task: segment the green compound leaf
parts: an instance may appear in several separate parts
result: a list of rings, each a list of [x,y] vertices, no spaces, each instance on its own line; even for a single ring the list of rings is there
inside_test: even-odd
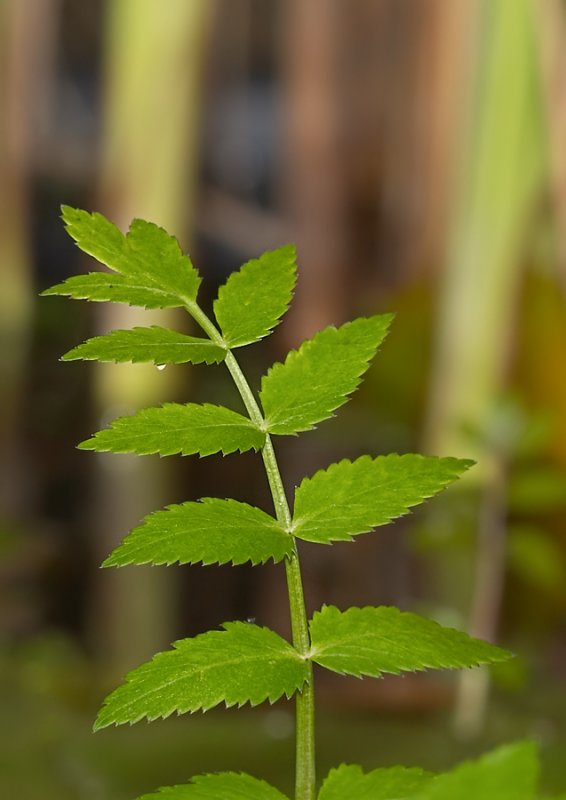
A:
[[[239,271],[232,274],[224,286],[220,288],[218,297],[214,304],[214,312],[224,338],[229,347],[238,347],[252,343],[268,335],[277,324],[289,306],[296,280],[296,250],[294,246],[289,245],[266,253],[244,264]]]
[[[144,795],[137,800],[289,800],[286,796],[264,781],[243,773],[220,773],[193,777],[190,784],[163,788],[157,793]]]
[[[91,338],[64,355],[61,360],[67,361],[78,360],[95,360],[103,362],[148,362],[157,364],[206,363],[220,363],[225,357],[226,351],[209,340],[190,336],[158,326],[136,327],[126,330],[115,330],[106,335]]]
[[[383,673],[399,674],[404,671],[420,671],[428,669],[456,669],[503,661],[512,656],[509,652],[479,640],[473,639],[463,632],[444,627],[433,621],[408,612],[402,612],[392,607],[377,607],[351,608],[343,612],[332,606],[324,606],[321,611],[315,613],[310,625],[312,645],[311,659],[329,670],[343,674],[378,677]]]
[[[308,674],[307,664],[287,641],[269,629],[242,622],[230,622],[223,625],[224,631],[212,631],[174,643],[174,649],[160,654],[127,675],[126,682],[107,697],[95,723],[95,730],[114,724],[133,723],[145,717],[149,720],[169,717],[174,711],[179,714],[209,709],[223,702],[228,706],[249,704],[256,705],[266,700],[274,702],[284,695],[290,697],[303,686]]]
[[[263,378],[260,395],[270,434],[290,434],[312,429],[316,423],[333,416],[333,412],[347,401],[347,396],[355,390],[381,342],[386,335],[393,316],[388,314],[354,320],[338,328],[328,327],[301,345],[299,349],[289,353],[284,363],[275,363]]]
[[[157,225],[141,220],[134,220],[126,236],[103,215],[63,206],[63,218],[67,231],[82,250],[116,272],[118,276],[92,273],[84,276],[77,276],[47,290],[44,294],[65,294],[73,297],[94,300],[112,300],[152,308],[181,306],[195,300],[200,283],[200,279],[189,258],[183,254],[176,239]]]
[[[440,458],[409,454],[401,456],[395,454],[374,458],[363,456],[353,462],[344,460],[316,473],[313,477],[304,479],[296,491],[292,533],[299,538],[309,541],[323,543],[351,539],[353,535],[365,533],[406,513],[413,507],[436,494],[456,479],[472,465],[473,461],[450,458]]]
[[[419,768],[408,768],[397,766],[390,768],[380,768],[365,774],[358,765],[343,765],[330,771],[322,786],[317,800],[346,800],[346,798],[355,798],[355,800],[404,800],[426,786],[430,781],[432,776]]]
[[[536,745],[529,741],[503,746],[475,761],[462,764],[449,772],[435,777],[424,791],[411,795],[410,800],[485,800],[533,800],[536,796],[536,787],[538,776],[538,761]]]
[[[79,444],[79,449],[119,453],[135,453],[139,455],[158,454],[165,456],[176,454],[188,455],[198,453],[201,457],[221,451],[225,455],[237,450],[241,452],[251,449],[261,449],[266,436],[247,418],[227,408],[208,404],[185,404],[167,403],[160,407],[143,409],[131,416],[118,418],[112,422],[110,427],[98,432],[91,438]]]
[[[248,561],[255,565],[266,562],[270,558],[277,562],[290,554],[293,548],[293,538],[282,529],[274,518],[257,508],[231,499],[204,498],[200,501],[168,506],[166,510],[155,512],[146,517],[143,524],[131,531],[122,544],[106,559],[103,566],[122,566],[130,564],[171,564],[177,562],[181,564],[201,562],[205,564],[241,564]]]

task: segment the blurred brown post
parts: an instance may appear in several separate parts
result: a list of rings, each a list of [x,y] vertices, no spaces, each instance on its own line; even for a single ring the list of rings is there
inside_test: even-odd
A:
[[[21,514],[29,500],[25,495],[31,482],[22,478],[31,465],[25,464],[25,451],[19,438],[21,431],[20,418],[26,384],[25,379],[34,302],[29,237],[29,191],[30,177],[37,140],[34,135],[41,123],[46,86],[51,74],[51,57],[56,18],[57,0],[5,0],[0,6],[0,508],[9,518]]]
[[[291,344],[295,345],[329,323],[344,322],[345,307],[343,287],[346,279],[347,235],[343,153],[340,146],[340,126],[338,94],[339,84],[339,42],[342,5],[335,0],[290,0],[281,7],[281,77],[283,100],[282,117],[284,126],[281,177],[281,200],[283,213],[289,220],[290,235],[297,245],[301,274],[300,288],[290,315]]]

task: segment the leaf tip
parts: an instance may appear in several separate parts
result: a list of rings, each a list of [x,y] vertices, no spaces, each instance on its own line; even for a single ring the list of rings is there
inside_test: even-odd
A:
[[[293,243],[290,243],[283,245],[279,248],[279,252],[285,257],[295,262],[297,258],[298,251],[297,250],[297,245]]]
[[[42,297],[47,296],[52,296],[61,294],[61,290],[63,286],[62,282],[48,287],[41,291],[38,296]]]
[[[88,215],[88,212],[62,203],[60,207],[61,211],[61,219],[63,220],[65,227],[68,232],[70,227],[80,221],[84,216]]]
[[[490,661],[487,663],[498,663],[516,658],[517,656],[515,653],[504,648],[494,645],[490,645],[492,649],[491,648]]]
[[[103,708],[98,714],[93,724],[92,728],[93,734],[105,728],[110,726],[112,723],[109,721],[104,719],[104,713],[105,709]]]
[[[91,437],[83,441],[82,441],[76,445],[76,448],[80,450],[95,450],[97,449],[95,437]]]

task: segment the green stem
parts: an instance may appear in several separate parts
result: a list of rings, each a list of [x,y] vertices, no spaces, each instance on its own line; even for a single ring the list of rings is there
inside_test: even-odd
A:
[[[298,551],[294,539],[293,550],[285,561],[293,644],[295,648],[306,660],[308,667],[308,678],[301,692],[296,695],[296,771],[295,800],[315,800],[316,777],[315,768],[315,739],[313,671],[312,663],[308,658],[311,646]],[[212,341],[226,349],[225,363],[232,377],[252,421],[262,430],[266,429],[265,419],[250,387],[234,355],[228,348],[217,328],[194,301],[187,301],[186,308]],[[262,455],[278,522],[290,533],[292,518],[271,438],[267,432]]]
[[[314,800],[316,779],[315,770],[315,735],[313,669],[311,660],[307,660],[308,668],[308,677],[301,693],[296,696],[296,775],[295,794],[296,800]],[[298,551],[294,540],[293,551],[285,562],[293,641],[295,649],[306,658],[310,650],[310,640]],[[267,434],[262,454],[279,523],[289,528],[292,520],[271,439]]]

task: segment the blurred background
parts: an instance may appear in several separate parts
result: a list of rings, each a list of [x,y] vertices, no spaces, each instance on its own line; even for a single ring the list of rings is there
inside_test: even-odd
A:
[[[366,314],[396,311],[396,322],[360,391],[335,419],[296,439],[276,443],[288,487],[339,457],[411,451],[476,458],[478,463],[467,479],[408,518],[349,544],[302,548],[308,608],[388,603],[418,611],[511,648],[519,657],[496,671],[359,681],[318,676],[320,774],[342,761],[358,761],[368,768],[402,762],[438,770],[505,740],[530,736],[541,742],[546,789],[566,788],[566,365],[566,4],[561,0],[145,0],[1,0],[0,13],[0,786],[4,795],[30,800],[124,800],[206,770],[244,769],[289,790],[293,779],[293,716],[291,704],[210,714],[91,734],[91,723],[101,698],[127,671],[173,641],[235,619],[251,619],[289,633],[283,570],[280,566],[98,569],[100,562],[144,515],[169,503],[210,495],[233,497],[271,509],[258,456],[196,459],[94,455],[73,447],[113,417],[163,400],[239,402],[222,367],[60,364],[59,356],[95,332],[153,322],[193,330],[178,314],[37,297],[40,290],[90,266],[61,228],[60,203],[101,211],[124,229],[135,216],[155,221],[176,235],[205,278],[202,301],[207,308],[230,271],[264,250],[292,241],[298,245],[300,278],[293,309],[270,341],[240,353],[255,385],[268,365],[320,328]]]

